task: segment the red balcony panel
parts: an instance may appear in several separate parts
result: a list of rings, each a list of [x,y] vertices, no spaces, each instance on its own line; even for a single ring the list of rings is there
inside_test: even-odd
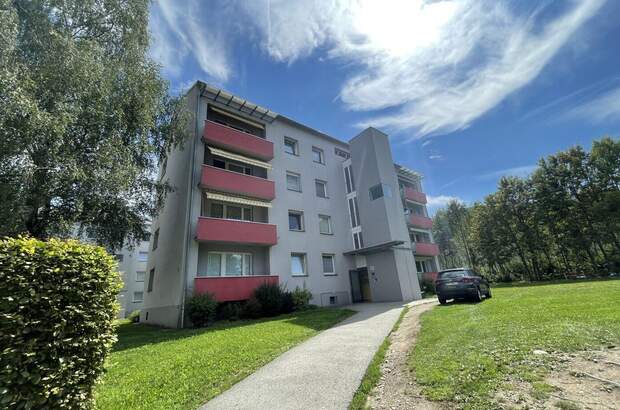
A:
[[[431,243],[416,242],[415,245],[415,254],[418,255],[431,256],[435,256],[439,255],[439,248],[437,244]]]
[[[278,276],[272,275],[266,275],[264,276],[218,277],[196,277],[194,280],[194,293],[199,294],[209,293],[213,294],[218,302],[237,301],[246,300],[250,298],[257,287],[265,283],[272,284],[278,284],[279,280]]]
[[[224,192],[240,194],[265,200],[270,201],[275,198],[275,186],[274,182],[266,179],[230,171],[207,165],[203,165],[201,179],[201,187]]]
[[[427,202],[426,194],[422,192],[417,191],[412,188],[408,187],[404,187],[404,195],[406,199],[412,201],[423,204],[426,204]]]
[[[242,244],[262,245],[269,246],[277,244],[277,232],[276,225],[271,224],[205,217],[200,217],[197,224],[196,240],[204,242],[212,242]]]
[[[425,229],[431,229],[432,227],[432,219],[427,217],[413,214],[409,216],[409,223],[413,226]]]
[[[264,139],[212,121],[206,120],[203,132],[203,139],[210,144],[243,154],[261,159],[269,162],[274,156],[274,152],[273,143]]]

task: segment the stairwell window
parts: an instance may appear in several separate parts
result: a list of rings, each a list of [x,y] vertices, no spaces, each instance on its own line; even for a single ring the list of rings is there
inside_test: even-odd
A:
[[[151,292],[153,290],[154,278],[155,272],[155,268],[152,268],[149,273],[149,277],[147,287],[147,292]]]
[[[357,203],[357,199],[358,198],[354,197],[348,199],[349,210],[351,222],[351,227],[354,228],[360,225],[359,214],[359,212]]]
[[[351,166],[349,165],[344,168],[345,179],[347,194],[352,192],[355,191],[355,187],[352,170]]]
[[[156,250],[158,246],[159,234],[160,231],[159,228],[155,231],[153,238],[153,241],[152,250]]]

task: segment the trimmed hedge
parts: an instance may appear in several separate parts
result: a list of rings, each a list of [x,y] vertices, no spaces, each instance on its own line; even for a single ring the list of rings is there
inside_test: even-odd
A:
[[[84,244],[74,240],[65,241],[52,239],[46,242],[30,238],[7,238],[0,241],[0,408],[92,408],[93,387],[103,371],[105,358],[116,339],[114,324],[118,309],[115,297],[122,286],[114,259],[101,247]]]
[[[202,294],[195,294],[187,302],[188,315],[194,327],[204,327],[215,321],[218,303],[213,295],[209,293]]]

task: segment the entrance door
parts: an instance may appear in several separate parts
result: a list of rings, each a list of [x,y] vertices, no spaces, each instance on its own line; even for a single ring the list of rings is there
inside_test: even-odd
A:
[[[367,268],[362,268],[350,271],[351,290],[352,294],[352,300],[354,303],[363,302],[367,302],[371,301],[371,295],[369,279]]]

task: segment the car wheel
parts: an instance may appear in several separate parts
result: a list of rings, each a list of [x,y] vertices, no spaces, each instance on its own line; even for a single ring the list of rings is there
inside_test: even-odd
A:
[[[444,305],[448,302],[447,301],[445,298],[439,297],[438,298],[440,304]]]
[[[477,288],[476,289],[476,293],[473,297],[473,301],[476,302],[480,302],[482,299],[482,295],[479,287]]]

